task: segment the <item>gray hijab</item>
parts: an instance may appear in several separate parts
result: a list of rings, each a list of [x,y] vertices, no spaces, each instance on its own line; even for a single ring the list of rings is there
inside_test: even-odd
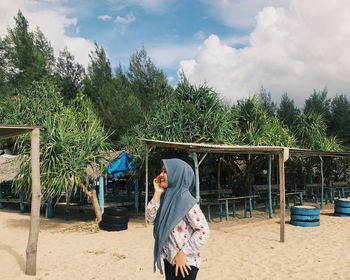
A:
[[[160,206],[157,213],[154,224],[154,232],[153,232],[155,240],[154,249],[154,271],[156,271],[156,264],[162,275],[163,274],[160,257],[160,251],[168,237],[171,231],[185,216],[194,205],[199,202],[189,193],[193,190],[195,183],[195,178],[194,173],[190,165],[179,159],[163,159],[162,162],[166,170],[168,181],[168,188],[163,193],[160,199]]]

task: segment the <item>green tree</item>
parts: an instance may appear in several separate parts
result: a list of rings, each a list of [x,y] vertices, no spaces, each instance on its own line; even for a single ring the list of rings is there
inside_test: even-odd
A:
[[[64,48],[60,53],[56,63],[55,74],[58,87],[61,89],[62,96],[67,100],[74,99],[83,85],[83,81],[85,72],[83,66],[80,64],[75,62],[74,56],[69,52],[67,48]]]
[[[331,117],[329,123],[329,131],[331,135],[335,136],[345,145],[349,147],[350,145],[350,121],[349,123],[350,115],[350,103],[345,95],[338,95],[334,97],[331,103]]]
[[[328,99],[327,96],[328,92],[326,88],[322,91],[323,92],[314,90],[313,94],[309,95],[311,96],[305,100],[304,114],[305,113],[309,113],[314,112],[314,113],[322,115],[324,119],[327,123],[330,118],[330,109],[331,99]]]
[[[20,10],[15,18],[16,25],[12,28],[8,28],[8,34],[0,40],[0,61],[3,61],[0,65],[1,68],[0,73],[8,84],[8,88],[14,95],[22,89],[30,85],[34,81],[38,81],[44,78],[48,78],[51,74],[54,63],[54,59],[53,50],[48,40],[44,36],[42,32],[38,29],[34,32],[29,31],[29,27],[28,22]]]
[[[93,204],[97,218],[101,216],[95,191],[87,188],[89,182],[87,171],[89,167],[101,170],[105,163],[106,152],[110,149],[108,136],[94,111],[91,103],[85,96],[80,94],[67,106],[63,104],[63,99],[53,84],[48,82],[34,82],[32,86],[23,92],[18,99],[14,100],[14,111],[12,115],[15,119],[9,123],[32,125],[42,125],[46,128],[41,133],[40,145],[41,151],[41,183],[43,187],[42,192],[45,200],[49,198],[59,198],[65,192],[68,197],[73,194],[81,187],[90,197]],[[15,180],[15,187],[17,191],[22,190],[27,197],[31,196],[30,156],[30,135],[25,135],[17,138],[16,145],[21,161],[20,170]]]
[[[277,111],[277,115],[280,121],[281,121],[290,128],[300,113],[300,110],[295,106],[294,101],[288,97],[287,93],[284,93],[281,99],[281,102],[279,107]]]
[[[259,92],[256,96],[257,101],[260,105],[263,110],[270,116],[275,116],[276,114],[277,107],[275,103],[272,101],[271,94],[272,93],[268,92],[262,87]]]
[[[95,50],[90,55],[90,62],[87,70],[87,74],[84,80],[84,92],[91,100],[94,105],[96,111],[101,118],[103,122],[107,129],[116,130],[115,121],[116,123],[116,117],[115,113],[119,105],[116,101],[115,98],[117,94],[114,84],[113,79],[111,66],[106,54],[103,48],[99,46],[95,42]]]
[[[291,147],[295,146],[295,140],[286,126],[281,123],[277,117],[268,115],[260,105],[259,96],[253,96],[255,97],[237,101],[239,102],[231,108],[231,117],[235,120],[236,128],[239,132],[239,143],[247,145],[270,146],[282,146]],[[262,157],[255,155],[242,156],[245,161],[245,169],[241,170],[237,165],[237,163],[232,157],[226,161],[226,163],[230,169],[238,171],[236,174],[243,187],[242,193],[247,194],[253,178],[252,174],[259,172],[263,163]]]
[[[166,77],[162,70],[156,68],[156,67],[148,55],[145,49],[142,49],[132,54],[130,58],[129,68],[126,74],[129,80],[135,94],[141,102],[142,110],[147,113],[153,111],[154,106],[158,106],[160,100],[162,100],[167,96],[172,93],[172,89],[169,85]]]
[[[144,122],[138,125],[125,136],[121,140],[121,145],[131,152],[136,160],[142,165],[144,161],[144,150],[139,143],[139,138],[144,138],[168,141],[183,142],[201,142],[221,144],[224,143],[235,143],[238,138],[238,133],[234,130],[235,126],[233,125],[232,120],[222,101],[214,91],[205,85],[197,87],[190,85],[186,79],[176,88],[175,92],[157,106],[157,110],[151,115],[147,116]]]

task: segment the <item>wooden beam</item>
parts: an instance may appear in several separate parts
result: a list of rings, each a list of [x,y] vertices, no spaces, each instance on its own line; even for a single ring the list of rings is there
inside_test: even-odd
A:
[[[280,242],[285,242],[285,178],[284,163],[289,157],[289,151],[286,147],[280,155],[279,153],[279,173],[280,193]]]
[[[148,157],[150,150],[149,146],[147,145],[146,144],[145,161],[145,222],[147,226],[147,219],[146,215],[147,211],[148,197]]]
[[[31,169],[32,183],[32,196],[31,211],[30,228],[29,235],[26,252],[26,268],[25,273],[28,275],[36,275],[36,266],[37,246],[39,233],[40,219],[41,192],[40,179],[40,128],[35,128],[31,134],[31,163],[32,171]]]
[[[320,208],[323,209],[323,205],[324,189],[324,182],[323,167],[323,160],[321,156],[319,156],[320,160],[320,165],[321,181],[321,199]]]
[[[268,204],[269,218],[272,218],[272,205],[271,188],[271,155],[268,155]]]

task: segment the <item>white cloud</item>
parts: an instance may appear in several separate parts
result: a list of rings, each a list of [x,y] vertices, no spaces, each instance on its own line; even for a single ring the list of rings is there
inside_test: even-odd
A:
[[[111,9],[116,10],[121,10],[127,7],[134,6],[139,6],[146,10],[154,12],[160,12],[164,10],[170,3],[174,2],[174,0],[121,0],[117,1],[113,0],[107,0],[108,3],[109,1],[110,7]]]
[[[289,6],[290,0],[221,0],[217,1],[207,0],[199,0],[208,6],[208,12],[214,16],[218,20],[219,20],[226,25],[236,28],[252,28],[255,24],[254,18],[256,14],[266,6],[283,7]]]
[[[205,34],[203,30],[201,30],[197,32],[194,34],[194,37],[200,40],[203,40],[205,38]]]
[[[127,25],[136,20],[135,15],[134,17],[133,13],[129,13],[124,17],[117,16],[115,20],[115,22],[120,24]]]
[[[314,89],[318,90],[327,87],[331,96],[338,92],[349,95],[350,83],[350,53],[348,49],[350,42],[350,2],[345,0],[307,0],[292,0],[289,7],[285,8],[267,7],[260,11],[256,17],[256,26],[249,38],[249,45],[242,48],[233,48],[220,41],[216,35],[211,35],[198,50],[197,54],[190,59],[181,61],[181,68],[193,83],[201,83],[205,81],[231,100],[235,100],[256,92],[262,87],[271,92],[272,98],[278,101],[285,90],[290,97],[294,98],[297,104],[301,105]]]
[[[71,18],[67,16],[68,10],[62,7],[60,0],[39,1],[37,0],[4,0],[0,2],[0,36],[3,37],[7,32],[7,27],[14,27],[14,22],[13,17],[17,15],[19,8],[28,21],[30,26],[30,30],[35,30],[37,25],[38,26],[51,43],[54,48],[56,57],[58,54],[59,50],[67,46],[68,50],[74,55],[77,61],[87,67],[89,59],[88,54],[94,49],[94,45],[92,42],[81,37],[74,37],[66,35],[65,28],[72,26],[78,31],[76,18]]]
[[[104,15],[102,16],[98,16],[98,19],[105,21],[111,20],[112,18],[112,17],[108,15]]]
[[[192,44],[186,45],[165,45],[154,48],[147,49],[147,51],[152,60],[157,67],[177,69],[181,60],[185,59],[189,59],[196,55],[198,47],[198,45]]]

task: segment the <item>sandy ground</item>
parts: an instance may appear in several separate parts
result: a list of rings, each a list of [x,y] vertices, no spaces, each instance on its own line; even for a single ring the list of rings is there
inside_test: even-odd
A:
[[[238,218],[230,217],[230,221],[219,222],[218,217],[210,224],[211,238],[202,250],[203,261],[197,279],[350,279],[350,218],[333,217],[333,205],[328,205],[321,213],[321,226],[314,228],[302,228],[286,224],[286,243],[279,243],[279,222],[278,213],[274,214],[274,219],[269,220],[263,211],[255,210],[253,218],[243,219],[240,211]],[[98,231],[97,227],[93,220],[93,213],[88,211],[84,214],[71,212],[72,220],[68,222],[64,221],[63,211],[57,211],[55,219],[47,219],[42,215],[37,258],[37,276],[31,277],[24,275],[25,265],[25,253],[29,229],[29,213],[21,214],[15,206],[4,205],[4,209],[0,210],[0,279],[144,279],[165,279],[160,274],[152,272],[153,246],[152,226],[144,226],[143,216],[132,217],[127,231],[113,232]],[[286,212],[286,221],[289,221],[289,211]]]

